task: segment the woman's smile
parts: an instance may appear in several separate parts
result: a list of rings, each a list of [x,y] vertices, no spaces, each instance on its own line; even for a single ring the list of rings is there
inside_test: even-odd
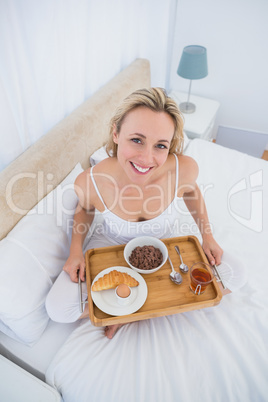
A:
[[[145,174],[151,170],[153,168],[151,167],[147,167],[141,166],[133,162],[130,162],[130,163],[134,169],[136,171],[141,174]]]

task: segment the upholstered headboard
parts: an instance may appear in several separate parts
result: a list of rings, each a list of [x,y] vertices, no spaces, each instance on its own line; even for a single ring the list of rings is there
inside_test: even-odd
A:
[[[89,156],[107,140],[109,130],[108,125],[115,109],[122,99],[138,88],[150,87],[150,65],[147,59],[137,59],[100,89],[67,117],[60,122],[56,126],[29,148],[5,169],[0,174],[0,214],[1,218],[0,233],[0,239],[6,236],[19,220],[49,192],[57,186],[79,161],[85,169],[89,166]]]

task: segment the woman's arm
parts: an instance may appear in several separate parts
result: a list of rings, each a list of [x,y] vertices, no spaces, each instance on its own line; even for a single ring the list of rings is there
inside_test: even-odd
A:
[[[178,195],[183,197],[185,203],[188,209],[196,223],[202,236],[203,242],[202,246],[206,254],[211,265],[220,264],[223,251],[217,243],[212,235],[211,226],[209,222],[208,215],[204,199],[196,182],[198,175],[198,171],[199,171],[197,163],[191,158],[186,156],[180,156],[180,169],[179,188]]]
[[[83,244],[94,217],[94,211],[89,213],[83,208],[78,203],[74,216],[73,226],[72,233],[72,237],[69,256],[63,268],[63,270],[69,274],[72,281],[74,282],[78,282],[78,270],[81,280],[84,281],[85,279],[85,261],[82,249],[83,249]]]
[[[220,264],[223,251],[217,243],[212,235],[211,226],[209,222],[206,206],[203,197],[199,188],[195,182],[194,188],[190,191],[184,193],[183,198],[186,205],[188,209],[196,223],[202,236],[203,242],[202,246],[207,257],[211,265],[216,265]]]
[[[79,175],[75,182],[75,190],[78,197],[78,204],[74,216],[72,232],[72,237],[69,256],[63,268],[64,271],[68,273],[73,282],[78,282],[78,271],[82,281],[85,281],[85,261],[83,253],[83,244],[90,227],[94,218],[94,213],[95,209],[93,205],[91,205],[89,196],[90,190],[90,185],[88,182],[88,176],[87,172],[84,172]]]

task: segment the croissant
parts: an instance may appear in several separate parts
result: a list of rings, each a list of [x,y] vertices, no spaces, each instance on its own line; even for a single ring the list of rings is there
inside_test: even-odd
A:
[[[120,284],[125,284],[131,287],[135,287],[139,285],[139,282],[134,278],[128,274],[126,273],[113,270],[98,279],[92,286],[92,291],[98,291],[115,288]]]

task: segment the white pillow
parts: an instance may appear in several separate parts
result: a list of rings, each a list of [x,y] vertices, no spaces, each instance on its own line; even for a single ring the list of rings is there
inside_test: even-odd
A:
[[[183,132],[184,136],[184,145],[183,150],[185,151],[187,147],[191,141],[185,132],[185,131]]]
[[[106,146],[104,145],[95,151],[90,157],[90,165],[93,166],[100,162],[101,161],[109,157],[109,156],[106,151]],[[111,155],[112,157],[112,154]]]
[[[28,345],[32,345],[39,340],[49,320],[45,307],[45,298],[53,283],[61,271],[69,253],[73,215],[77,204],[77,200],[73,184],[76,178],[83,170],[80,164],[77,164],[70,174],[64,179],[62,183],[35,206],[14,228],[0,243],[0,329],[9,336]]]

